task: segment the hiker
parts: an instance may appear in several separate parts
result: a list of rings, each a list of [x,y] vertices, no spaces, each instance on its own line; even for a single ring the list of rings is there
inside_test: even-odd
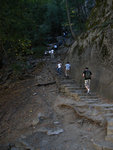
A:
[[[61,74],[62,63],[59,61],[57,65],[57,72],[60,76]]]
[[[68,30],[66,28],[65,31],[66,37],[68,34]]]
[[[67,33],[63,32],[63,41],[64,45],[66,41],[66,34]]]
[[[70,78],[69,77],[71,66],[69,62],[68,61],[65,65],[65,74],[66,78]]]
[[[58,47],[56,43],[54,46],[55,51],[56,50],[57,50]]]
[[[66,34],[67,33],[63,32],[63,36],[65,39]]]
[[[45,57],[46,57],[48,52],[46,50],[44,53]]]
[[[84,77],[85,83],[85,87],[87,90],[87,94],[90,94],[90,83],[92,74],[90,70],[88,68],[87,66],[83,72],[82,76]]]
[[[51,57],[52,60],[54,57],[54,51],[53,49],[50,51]]]

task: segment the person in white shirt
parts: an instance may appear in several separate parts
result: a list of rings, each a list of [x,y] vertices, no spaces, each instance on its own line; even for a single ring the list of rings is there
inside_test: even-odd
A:
[[[50,53],[51,55],[51,59],[55,58],[54,57],[54,50],[52,49]]]
[[[57,72],[60,76],[61,74],[62,63],[60,62],[58,62],[57,67]]]
[[[69,77],[71,66],[69,62],[68,61],[65,65],[65,74],[66,78],[70,78]]]

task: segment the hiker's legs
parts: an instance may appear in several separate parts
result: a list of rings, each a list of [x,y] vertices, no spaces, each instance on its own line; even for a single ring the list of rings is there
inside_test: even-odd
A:
[[[69,78],[69,74],[70,70],[67,70],[67,75]]]
[[[61,74],[61,68],[58,68],[57,71],[60,76]]]
[[[65,76],[68,77],[69,77],[69,70],[65,70]]]
[[[61,68],[59,68],[59,73],[61,76]]]
[[[85,81],[85,86],[87,90],[88,94],[90,91],[90,79],[86,80]]]
[[[65,68],[65,75],[67,78],[67,70]]]
[[[51,59],[55,58],[54,57],[54,54],[51,54]]]

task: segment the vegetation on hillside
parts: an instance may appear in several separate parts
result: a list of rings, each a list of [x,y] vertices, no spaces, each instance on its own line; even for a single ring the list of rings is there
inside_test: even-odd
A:
[[[51,37],[55,37],[62,34],[63,29],[67,28],[68,30],[71,29],[71,33],[76,31],[76,34],[78,31],[78,33],[84,30],[85,21],[86,21],[88,13],[86,13],[85,2],[85,0],[70,0],[72,1],[66,0],[14,0],[16,1],[11,0],[0,0],[0,68],[2,68],[4,64],[10,64],[10,65],[13,69],[16,68],[21,70],[22,66],[25,69],[30,66],[26,63],[29,56],[35,57],[39,57],[43,56],[44,51],[49,41],[48,39]]]

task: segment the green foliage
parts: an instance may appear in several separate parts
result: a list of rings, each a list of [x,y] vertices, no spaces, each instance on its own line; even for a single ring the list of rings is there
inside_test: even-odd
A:
[[[82,46],[78,48],[78,56],[82,55],[82,54],[84,51],[83,46]]]
[[[92,9],[94,5],[94,0],[87,1],[85,0],[67,0],[68,4],[69,14],[70,14],[71,26],[76,35],[82,34],[80,33],[86,31],[86,22]]]
[[[101,53],[102,59],[104,60],[110,56],[109,52],[106,45],[105,44],[102,46]]]
[[[44,52],[46,48],[47,47],[41,46],[37,46],[39,47],[32,48],[33,53],[34,53],[36,58],[42,58],[40,57],[44,56]]]
[[[21,63],[17,62],[19,63],[12,64],[11,67],[13,70],[13,74],[17,77],[21,75],[22,73],[22,67],[23,67]]]
[[[0,54],[2,57],[7,56],[6,62],[7,60],[11,64],[15,64],[11,66],[15,71],[16,73],[18,69],[21,73],[22,66],[25,70],[27,67],[26,62],[26,58],[32,55],[32,57],[42,57],[46,48],[47,41],[48,37],[54,37],[62,34],[62,29],[65,24],[66,28],[68,25],[66,10],[64,0],[64,2],[60,0],[8,0],[0,0],[0,50],[1,48]],[[75,1],[70,0],[69,3],[69,9],[71,13],[73,27],[77,29],[77,30],[81,30],[85,26],[83,25],[84,21],[84,17],[81,8],[84,2],[84,0],[73,0]]]
[[[45,17],[45,24],[48,30],[48,33],[53,36],[58,35],[58,33],[61,33],[61,30],[63,22],[64,21],[63,18],[65,18],[64,15],[64,10],[62,6],[61,5],[61,1],[57,0],[55,0],[50,3],[48,3],[47,7],[47,11]]]

